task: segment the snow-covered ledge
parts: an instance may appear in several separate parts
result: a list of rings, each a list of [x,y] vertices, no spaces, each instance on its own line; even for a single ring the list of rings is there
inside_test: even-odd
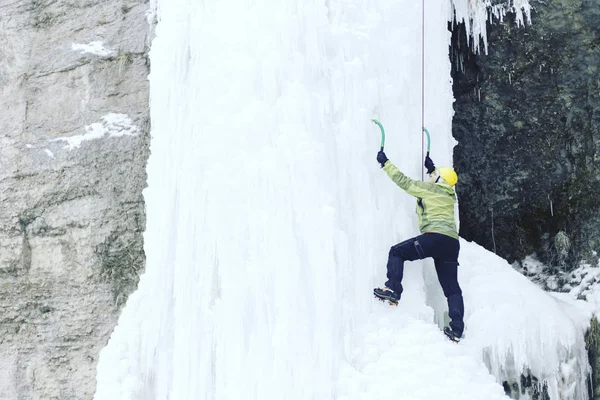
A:
[[[533,385],[532,390],[547,391],[551,399],[587,399],[586,380],[590,372],[585,342],[585,336],[592,314],[592,308],[589,303],[576,299],[568,294],[546,292],[511,267],[508,262],[476,244],[461,239],[459,278],[465,301],[465,337],[461,344],[474,354],[479,355],[500,384],[507,383],[520,385],[522,376],[531,376],[538,381],[538,388]],[[424,270],[429,304],[434,307],[438,324],[443,324],[447,308],[443,295],[440,290],[433,266]]]

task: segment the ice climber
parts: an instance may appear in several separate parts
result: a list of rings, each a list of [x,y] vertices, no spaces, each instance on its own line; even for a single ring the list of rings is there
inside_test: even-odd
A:
[[[432,160],[427,156],[424,163],[429,177],[428,183],[407,178],[387,157],[382,150],[377,155],[377,160],[393,182],[409,194],[417,198],[417,205],[416,209],[421,235],[411,238],[391,247],[387,265],[387,280],[384,288],[375,288],[374,293],[378,298],[386,300],[393,304],[397,304],[403,291],[402,282],[405,261],[413,261],[430,257],[434,260],[436,272],[448,304],[450,323],[450,327],[444,327],[444,333],[452,340],[458,342],[463,334],[464,326],[464,306],[462,292],[458,282],[458,267],[459,243],[454,211],[456,200],[454,186],[458,180],[457,174],[452,168],[446,167],[436,168]]]

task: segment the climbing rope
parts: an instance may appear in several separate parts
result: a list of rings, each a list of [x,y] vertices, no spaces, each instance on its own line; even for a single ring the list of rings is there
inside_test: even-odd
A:
[[[429,142],[430,144],[429,136],[429,132],[425,129],[424,118],[425,96],[425,0],[423,0],[422,3],[422,50],[421,48],[422,56],[422,89],[422,110],[421,114],[422,120],[422,131],[426,132],[428,139],[428,154],[429,152]],[[422,140],[422,158],[423,158],[424,148],[424,137],[423,132],[421,132]],[[424,181],[424,170],[421,165],[422,175],[422,181]],[[425,159],[421,159],[421,163],[422,165]]]
[[[430,148],[430,135],[424,124],[425,93],[425,0],[422,0],[422,46],[421,50],[422,74],[421,81],[422,79],[421,92],[422,102],[421,106],[422,138],[422,164],[424,161],[423,155],[425,152],[425,134],[427,137],[427,151],[426,155],[429,156]],[[380,150],[383,151],[385,143],[385,132],[381,123],[377,119],[372,119],[372,122],[379,126],[381,133],[381,146]],[[422,181],[424,181],[424,171],[422,166]]]

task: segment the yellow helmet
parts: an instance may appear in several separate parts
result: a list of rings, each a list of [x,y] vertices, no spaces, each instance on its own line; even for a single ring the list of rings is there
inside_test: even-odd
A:
[[[450,186],[454,186],[458,181],[458,177],[456,173],[453,168],[447,167],[441,167],[437,169],[440,171],[439,172],[439,176],[445,180]]]

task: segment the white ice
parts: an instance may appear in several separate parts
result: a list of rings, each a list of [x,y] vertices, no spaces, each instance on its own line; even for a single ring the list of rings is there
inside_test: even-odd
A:
[[[490,400],[506,398],[501,385],[504,379],[517,380],[526,370],[547,382],[551,398],[585,399],[586,358],[582,339],[590,312],[583,304],[543,292],[499,258],[476,245],[461,240],[460,277],[466,304],[466,337],[458,346],[446,340],[440,330],[445,322],[445,302],[429,261],[407,263],[403,299],[396,309],[372,299],[372,287],[384,284],[388,247],[417,233],[415,201],[393,184],[375,161],[381,137],[371,118],[378,118],[387,129],[386,154],[402,171],[418,180],[422,175],[423,139],[421,131],[421,2],[353,0],[324,2],[315,0],[190,2],[186,0],[153,1],[158,24],[151,52],[151,100],[152,138],[146,191],[147,225],[145,235],[146,271],[128,301],[98,365],[96,400],[171,399],[289,399],[457,399]],[[447,23],[455,7],[468,15],[483,4],[473,0],[455,1],[427,1],[425,24],[425,125],[432,134],[432,157],[438,166],[451,164],[454,141],[451,136],[452,98]]]

